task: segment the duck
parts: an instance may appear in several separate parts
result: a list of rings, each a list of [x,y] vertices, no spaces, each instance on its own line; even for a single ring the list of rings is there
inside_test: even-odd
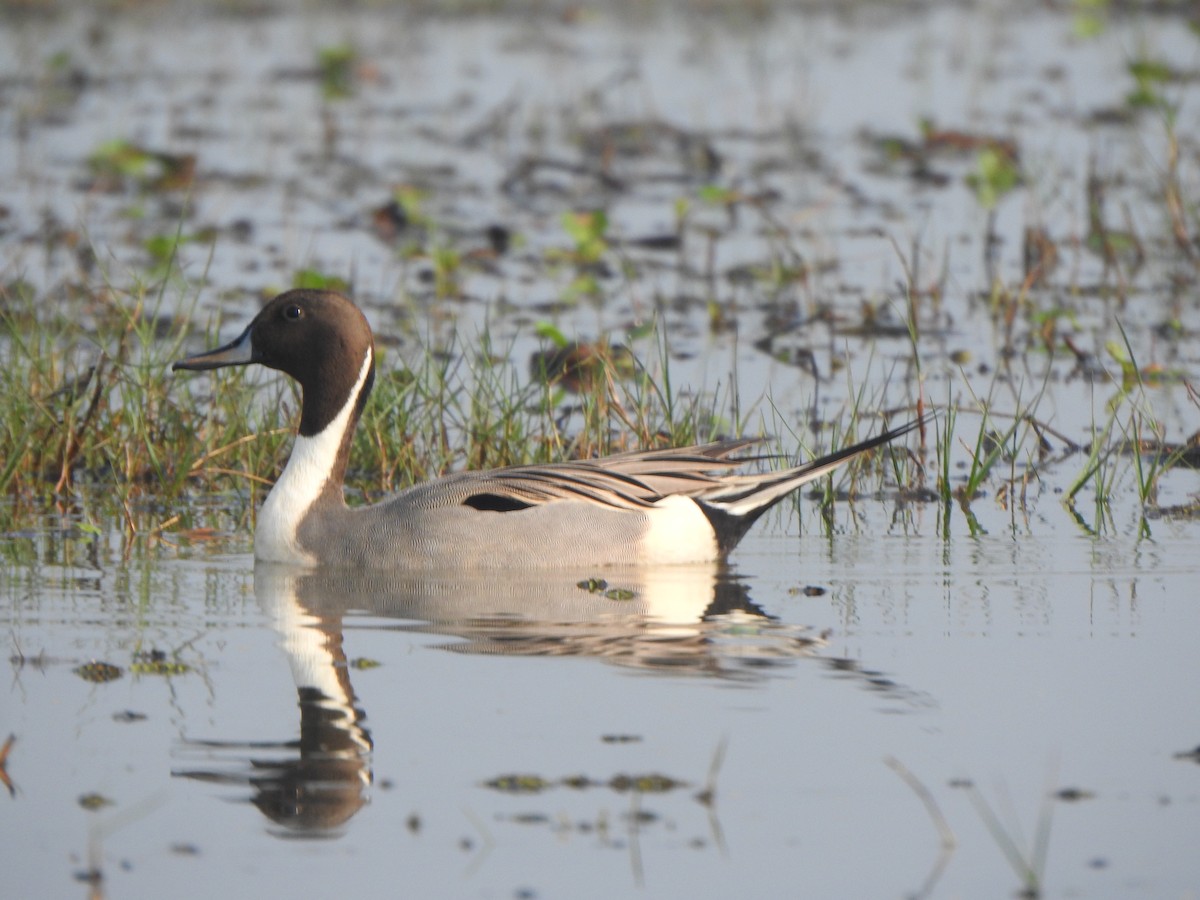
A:
[[[268,301],[237,338],[222,346],[173,362],[172,370],[199,371],[254,364],[283,372],[300,384],[301,412],[290,456],[258,513],[254,536],[255,560],[314,568],[421,570],[540,569],[722,563],[758,518],[789,494],[838,467],[919,427],[921,418],[794,467],[764,472],[738,471],[753,459],[742,452],[762,439],[737,437],[686,447],[625,452],[605,457],[455,472],[407,488],[375,504],[351,508],[345,501],[343,485],[355,429],[373,387],[376,358],[373,333],[363,312],[343,293],[295,288]]]

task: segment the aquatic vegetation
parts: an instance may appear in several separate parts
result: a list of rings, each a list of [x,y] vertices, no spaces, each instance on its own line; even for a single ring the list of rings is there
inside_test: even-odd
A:
[[[569,299],[585,296],[598,296],[601,292],[600,279],[606,275],[608,270],[604,262],[605,256],[611,251],[607,236],[609,219],[602,209],[582,212],[567,212],[562,215],[561,220],[564,230],[574,243],[573,249],[565,252],[561,251],[552,254],[552,258],[557,258],[569,262],[576,270],[575,276],[565,290],[565,296]]]
[[[989,145],[980,150],[976,160],[976,169],[966,177],[967,184],[974,190],[980,206],[989,211],[993,210],[1001,198],[1012,191],[1020,184],[1021,174],[1017,161],[1013,155]]]
[[[120,678],[123,673],[120,667],[103,661],[92,661],[77,667],[72,671],[86,681],[97,684],[113,681]]]
[[[501,775],[485,781],[484,786],[503,793],[516,794],[538,794],[560,787],[578,790],[593,788],[606,788],[616,793],[661,794],[689,787],[689,782],[658,773],[631,774],[619,773],[605,780],[597,780],[581,775],[573,775],[555,779],[547,778],[540,775],[523,773]]]
[[[79,796],[77,802],[80,807],[89,812],[96,812],[107,807],[115,805],[115,800],[97,792],[89,792]]]
[[[325,100],[338,100],[347,98],[353,95],[356,84],[356,68],[360,61],[358,50],[351,42],[322,47],[318,50],[317,58],[320,86]]]
[[[1073,0],[1071,6],[1073,14],[1073,21],[1075,34],[1082,38],[1093,38],[1103,33],[1107,25],[1110,12],[1113,5],[1112,0]]]
[[[92,188],[104,191],[116,191],[131,185],[150,191],[186,190],[192,186],[195,177],[197,158],[193,153],[178,154],[149,149],[124,139],[120,138],[101,143],[87,159],[93,177]]]
[[[347,292],[351,291],[351,286],[343,277],[313,268],[303,268],[293,273],[291,286],[295,288],[338,291],[339,292]]]
[[[1166,84],[1179,80],[1179,75],[1166,61],[1145,57],[1131,60],[1126,66],[1136,86],[1126,95],[1126,102],[1130,107],[1166,110],[1172,106],[1161,91]]]
[[[462,265],[462,253],[451,246],[436,246],[430,253],[430,257],[433,264],[435,293],[438,298],[456,297],[462,294],[460,277]]]

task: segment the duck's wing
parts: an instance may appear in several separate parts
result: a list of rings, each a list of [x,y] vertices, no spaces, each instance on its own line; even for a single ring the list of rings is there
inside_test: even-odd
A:
[[[792,491],[852,459],[919,427],[925,419],[919,419],[792,468],[743,475],[732,471],[741,465],[766,458],[738,453],[760,442],[755,439],[735,439],[682,448],[632,452],[596,459],[457,473],[410,489],[395,499],[425,509],[450,506],[465,506],[497,512],[513,511],[565,500],[583,500],[603,507],[632,510],[644,509],[670,495],[693,497],[713,522],[719,536],[727,532],[741,533],[765,511]]]
[[[759,442],[754,439],[737,439],[681,448],[630,452],[602,458],[457,473],[410,489],[400,496],[423,508],[458,505],[497,511],[508,511],[564,500],[581,500],[617,509],[642,509],[671,494],[697,496],[725,485],[732,469],[759,457],[734,456],[740,451]]]

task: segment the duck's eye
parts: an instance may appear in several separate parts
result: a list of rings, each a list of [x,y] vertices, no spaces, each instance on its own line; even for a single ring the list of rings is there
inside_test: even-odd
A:
[[[303,311],[300,306],[293,304],[284,308],[284,316],[291,320],[300,320],[303,316]]]

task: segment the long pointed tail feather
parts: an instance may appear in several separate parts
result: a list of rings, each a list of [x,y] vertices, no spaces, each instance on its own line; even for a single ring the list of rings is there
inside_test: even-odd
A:
[[[922,426],[931,418],[926,415],[893,429],[795,467],[777,472],[746,476],[695,499],[714,527],[722,554],[729,552],[760,516],[785,497],[802,486],[819,478],[857,456],[890,442]]]

